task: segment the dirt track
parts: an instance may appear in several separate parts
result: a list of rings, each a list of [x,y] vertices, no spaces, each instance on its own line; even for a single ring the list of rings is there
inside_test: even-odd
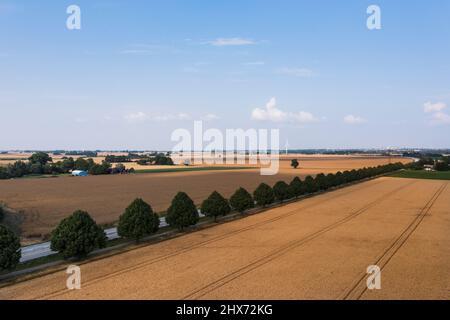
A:
[[[240,186],[245,187],[251,192],[262,182],[273,184],[280,180],[290,181],[295,176],[304,176],[311,174],[334,172],[367,166],[373,166],[389,163],[389,158],[357,157],[341,157],[313,158],[300,160],[301,167],[297,170],[290,168],[290,161],[281,161],[280,172],[275,176],[261,176],[259,169],[228,171],[207,171],[104,176],[92,176],[83,178],[65,177],[37,179],[0,180],[0,201],[16,211],[23,212],[24,220],[22,225],[23,237],[38,237],[50,233],[59,222],[76,210],[80,209],[88,211],[98,223],[107,224],[115,222],[123,211],[136,197],[140,197],[149,202],[155,211],[160,212],[166,210],[175,194],[179,191],[186,191],[198,205],[214,190],[221,192],[224,196],[229,197]]]
[[[82,290],[69,292],[65,287],[66,274],[62,271],[12,286],[0,289],[0,299],[30,298],[59,299],[237,299],[354,299],[403,298],[450,299],[450,207],[450,186],[444,181],[382,178],[315,197],[256,215],[115,256],[82,265]],[[377,263],[382,269],[382,289],[375,291],[365,290],[366,267]]]

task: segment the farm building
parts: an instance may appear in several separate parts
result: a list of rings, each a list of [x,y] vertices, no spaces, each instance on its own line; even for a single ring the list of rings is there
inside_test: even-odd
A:
[[[88,172],[87,171],[79,170],[75,170],[73,171],[72,172],[72,176],[79,176],[83,177],[88,176]]]

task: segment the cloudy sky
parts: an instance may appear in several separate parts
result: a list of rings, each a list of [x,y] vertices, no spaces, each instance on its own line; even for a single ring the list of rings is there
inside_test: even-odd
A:
[[[193,129],[193,120],[203,120],[206,128],[279,128],[283,146],[287,140],[291,148],[412,147],[450,147],[450,2],[446,0],[414,1],[360,1],[210,0],[119,1],[115,0],[64,1],[0,1],[0,149],[171,149],[175,143],[170,140],[172,131],[178,128]],[[381,7],[381,30],[368,30],[366,9],[371,3]],[[68,30],[66,8],[74,3],[81,8],[81,30]]]

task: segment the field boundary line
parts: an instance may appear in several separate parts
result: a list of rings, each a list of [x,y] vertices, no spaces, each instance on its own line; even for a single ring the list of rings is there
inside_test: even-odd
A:
[[[448,183],[443,183],[436,191],[419,212],[419,213],[407,226],[399,236],[394,239],[394,240],[383,252],[376,260],[373,264],[379,266],[381,272],[406,242],[418,227],[427,215],[439,197],[447,187]],[[367,286],[365,282],[368,273],[362,273],[355,283],[350,287],[342,297],[341,300],[359,300],[367,290]]]

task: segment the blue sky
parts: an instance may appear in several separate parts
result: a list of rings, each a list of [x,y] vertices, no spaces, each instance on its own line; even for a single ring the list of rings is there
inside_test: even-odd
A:
[[[207,0],[123,1],[113,0],[65,1],[0,1],[0,149],[171,149],[174,143],[170,141],[171,132],[178,128],[192,129],[194,120],[204,120],[207,128],[279,128],[283,146],[287,140],[291,148],[450,147],[450,2],[445,0],[417,1],[329,1]],[[375,4],[381,8],[382,30],[367,30],[367,6]],[[68,30],[66,8],[74,3],[81,8],[81,30]]]

